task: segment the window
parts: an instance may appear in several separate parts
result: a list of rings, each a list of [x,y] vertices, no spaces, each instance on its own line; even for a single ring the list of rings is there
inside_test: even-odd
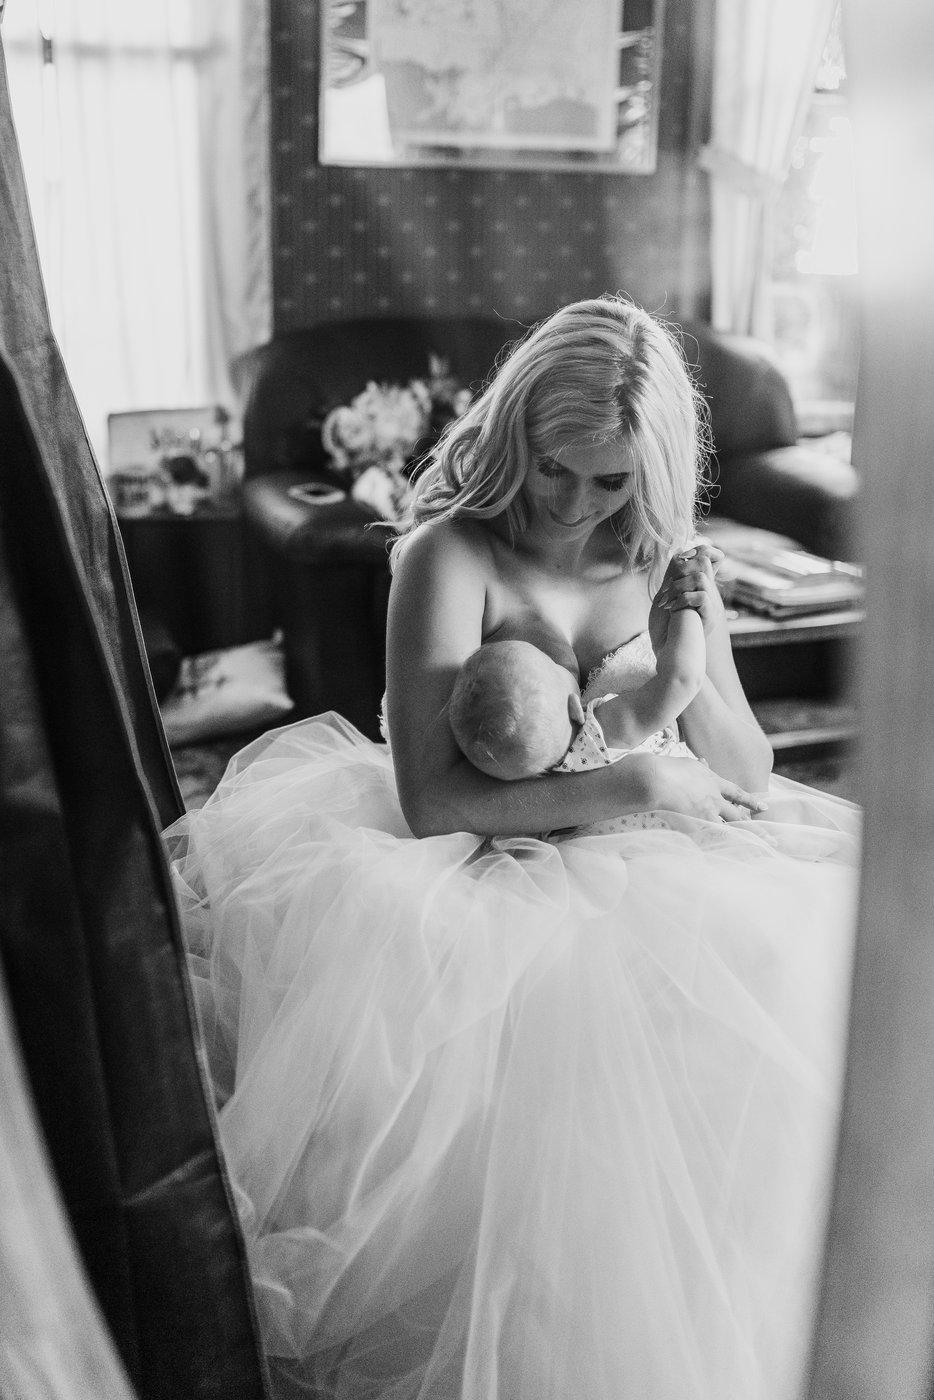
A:
[[[262,151],[267,133],[246,91],[247,83],[265,84],[265,74],[253,56],[265,14],[263,0],[208,5],[202,0],[170,0],[109,4],[96,0],[18,0],[6,9],[3,32],[12,103],[53,327],[93,445],[103,464],[109,412],[232,403],[227,367],[233,355],[261,338],[269,269],[265,246],[267,169],[246,158],[247,143]],[[250,288],[256,288],[258,329],[246,323]],[[255,168],[258,189],[245,188]],[[263,275],[251,276],[254,255]]]
[[[804,430],[810,417],[831,426],[847,427],[856,390],[858,333],[856,293],[856,222],[852,139],[846,92],[846,76],[838,5],[819,69],[805,127],[795,147],[790,171],[776,210],[771,286],[776,349],[791,386]]]

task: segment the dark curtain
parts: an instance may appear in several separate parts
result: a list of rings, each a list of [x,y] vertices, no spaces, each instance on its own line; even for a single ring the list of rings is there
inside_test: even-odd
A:
[[[37,1114],[86,1271],[132,1381],[143,1400],[246,1399],[266,1394],[243,1247],[217,1144],[196,1037],[177,917],[159,829],[181,810],[178,790],[151,689],[116,525],[51,332],[20,166],[0,45],[0,790],[0,958]]]

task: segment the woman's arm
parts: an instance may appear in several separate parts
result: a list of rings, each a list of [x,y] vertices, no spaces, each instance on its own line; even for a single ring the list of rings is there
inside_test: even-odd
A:
[[[468,655],[481,643],[487,580],[493,564],[480,526],[463,522],[426,526],[412,536],[397,563],[390,595],[387,644],[387,714],[400,801],[407,822],[417,837],[466,830],[481,835],[531,834],[662,806],[693,815],[729,820],[748,815],[756,800],[695,762],[636,755],[605,768],[581,774],[555,775],[514,782],[501,782],[476,771],[457,749],[447,718],[447,706],[457,672]]]
[[[679,556],[672,560],[658,595],[651,606],[650,630],[656,638],[665,612],[670,616],[687,607],[698,611],[703,621],[707,650],[706,679],[680,718],[683,731],[690,748],[723,775],[755,792],[766,789],[773,759],[771,747],[749,706],[735,667],[724,605],[716,584],[714,566],[721,554],[701,545],[689,557]]]

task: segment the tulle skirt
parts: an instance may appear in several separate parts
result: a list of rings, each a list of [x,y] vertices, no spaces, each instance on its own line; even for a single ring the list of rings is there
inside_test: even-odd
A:
[[[225,1149],[249,1253],[261,1325],[278,1395],[391,1400],[792,1400],[802,1370],[827,1202],[838,1113],[855,915],[858,815],[853,805],[774,778],[768,816],[732,826],[671,817],[669,828],[551,840],[453,835],[414,840],[400,812],[388,750],[331,714],[268,734],[234,758],[214,797],[167,832]]]

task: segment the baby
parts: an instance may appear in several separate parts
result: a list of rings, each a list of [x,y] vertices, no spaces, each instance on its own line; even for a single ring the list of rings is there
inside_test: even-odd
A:
[[[584,707],[575,676],[539,649],[526,641],[486,642],[466,659],[458,675],[449,705],[449,720],[457,745],[474,766],[493,777],[511,781],[551,772],[575,772],[612,763],[637,750],[693,758],[691,750],[678,738],[677,719],[699,690],[705,674],[706,650],[702,619],[697,611],[687,608],[670,613],[666,639],[656,656],[656,674],[631,691],[597,697]],[[599,831],[624,830],[647,825],[646,813],[599,823]],[[665,825],[659,818],[647,824]]]
[[[585,721],[577,681],[570,671],[528,641],[510,640],[483,644],[466,659],[458,675],[449,705],[450,726],[460,749],[475,767],[493,777],[508,780],[522,779],[552,770],[565,757],[577,727]]]

